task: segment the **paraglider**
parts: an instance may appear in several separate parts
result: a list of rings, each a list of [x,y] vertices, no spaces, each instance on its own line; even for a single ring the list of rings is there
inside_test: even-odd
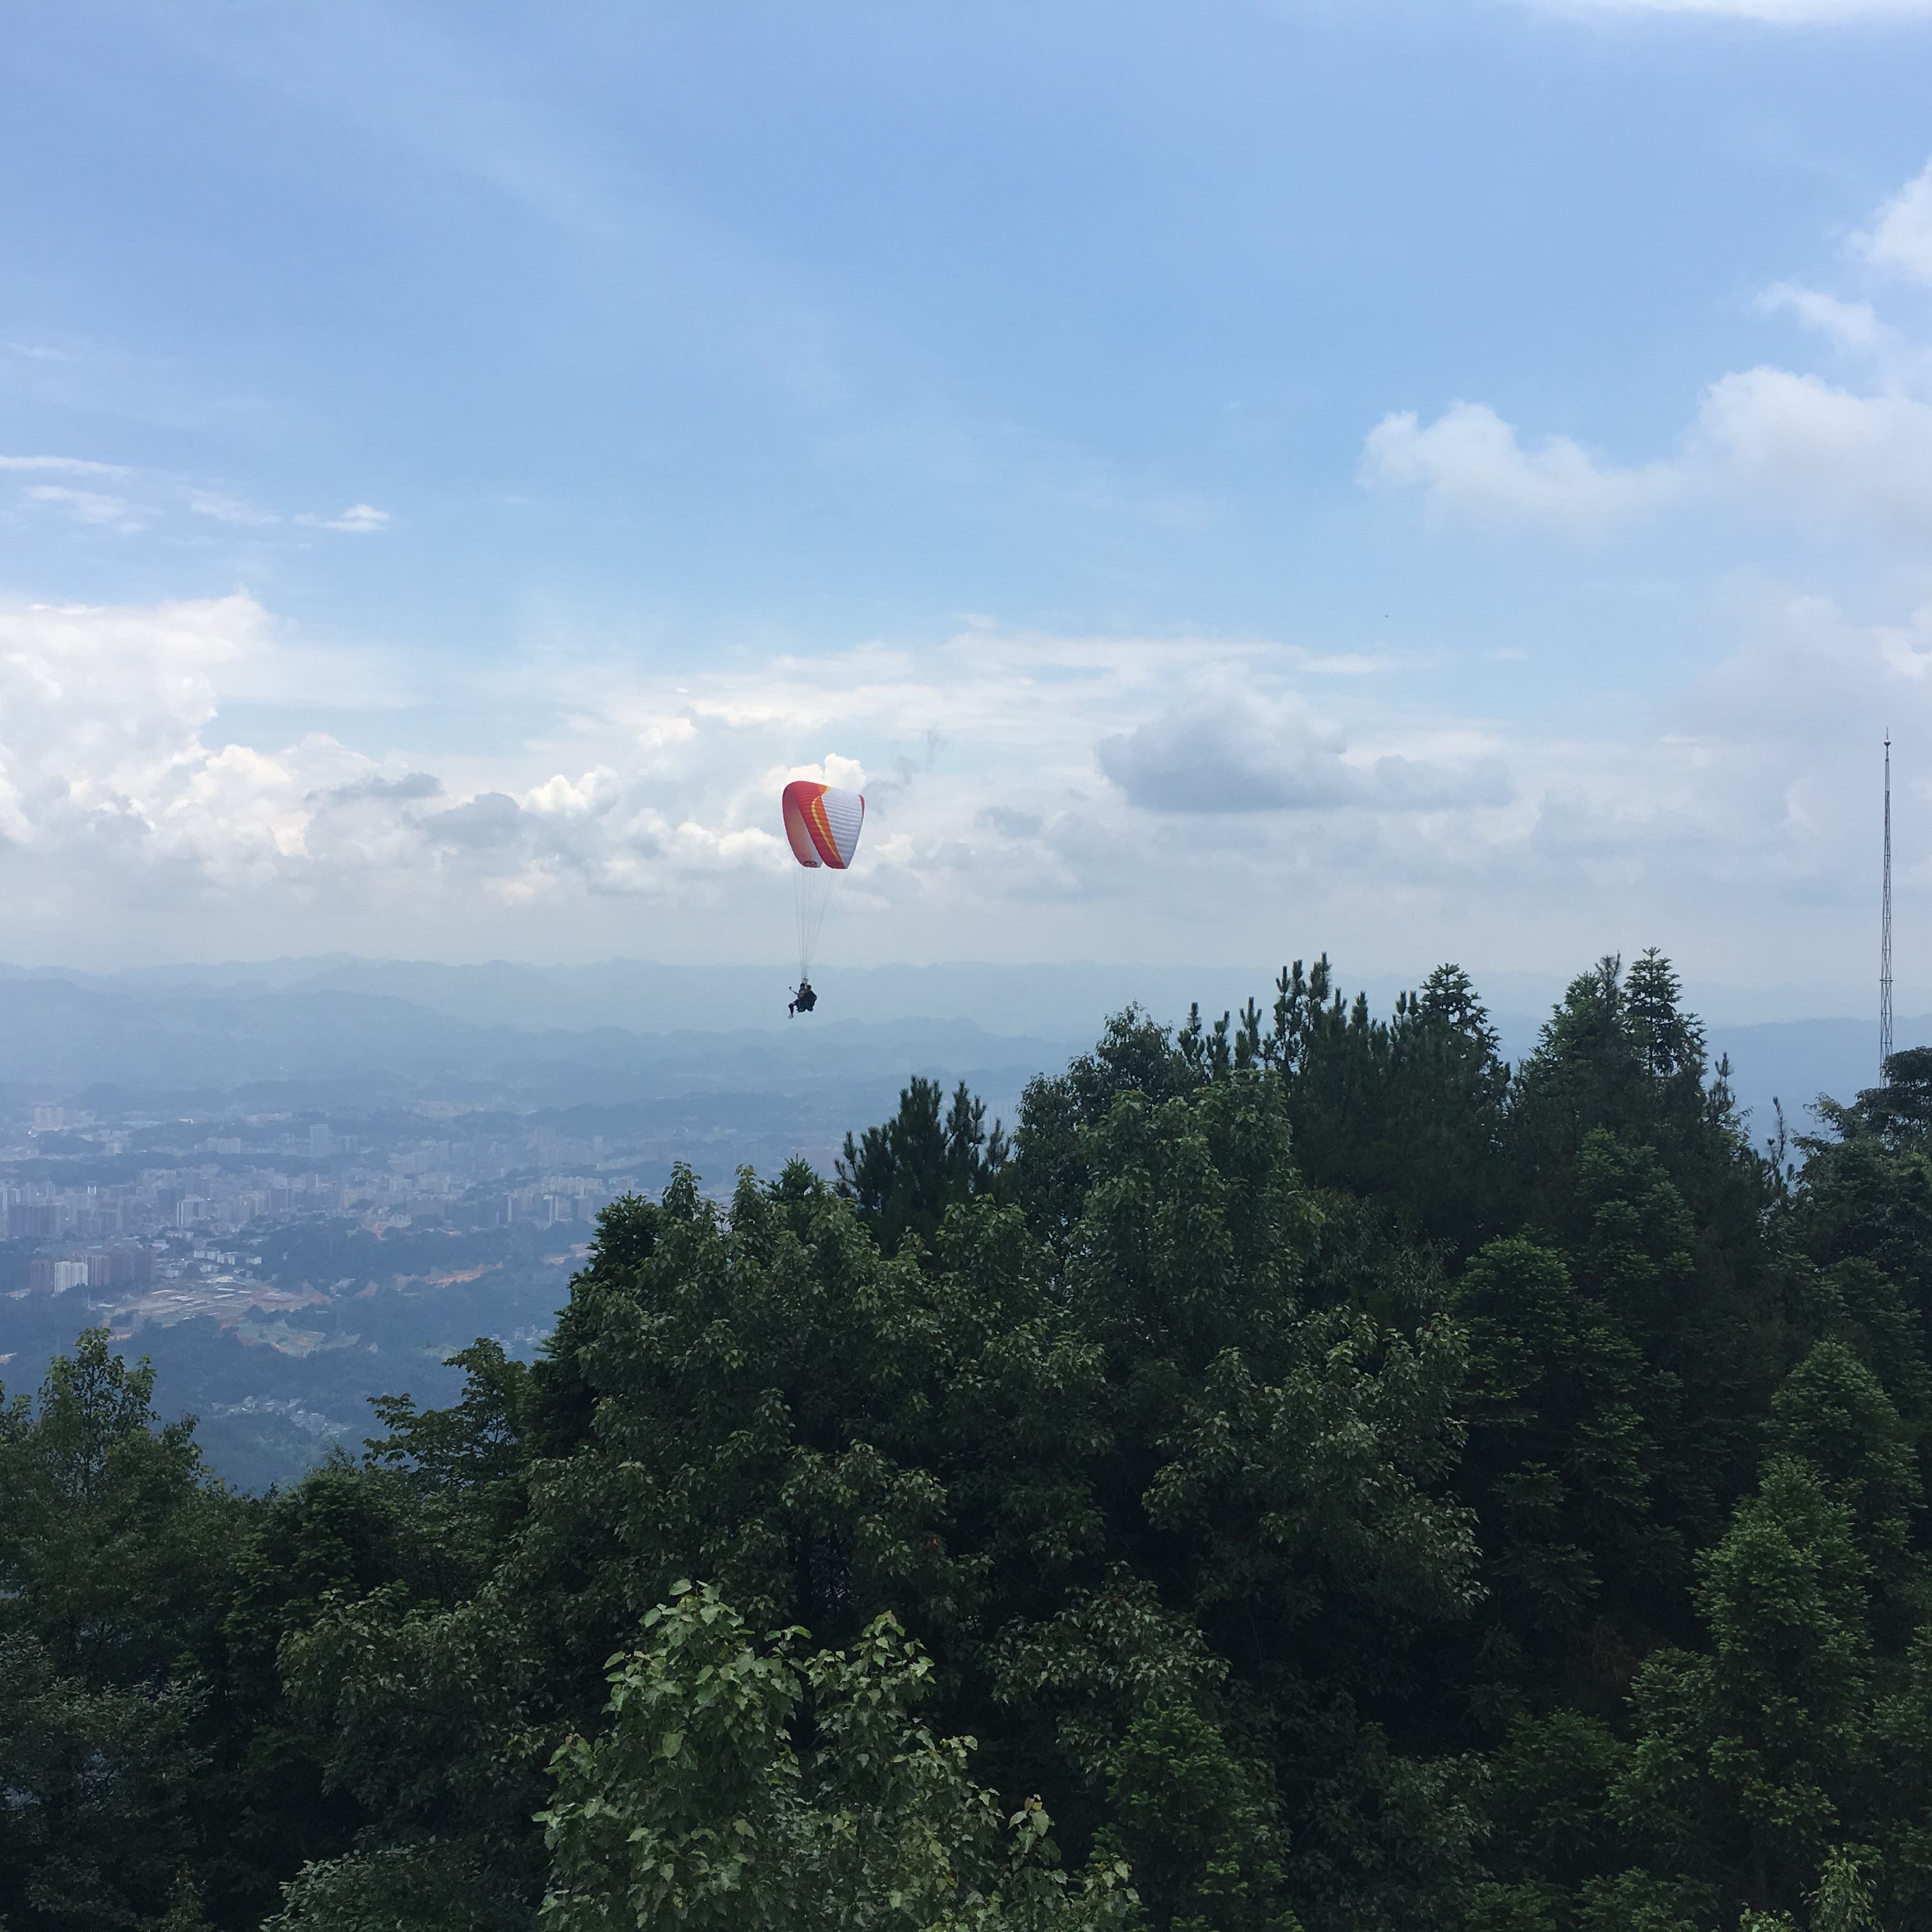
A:
[[[818,1000],[809,976],[833,880],[847,872],[856,850],[866,808],[862,794],[813,781],[795,780],[785,785],[781,800],[786,837],[796,863],[793,871],[800,971],[800,985],[788,1008],[790,1016],[812,1012]]]

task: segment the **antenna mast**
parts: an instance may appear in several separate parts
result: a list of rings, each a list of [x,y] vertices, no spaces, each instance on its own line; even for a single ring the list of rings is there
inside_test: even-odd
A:
[[[1884,740],[1883,839],[1881,959],[1880,988],[1880,1050],[1881,1081],[1886,1078],[1886,1065],[1893,1052],[1892,974],[1892,836],[1889,771],[1889,731]]]

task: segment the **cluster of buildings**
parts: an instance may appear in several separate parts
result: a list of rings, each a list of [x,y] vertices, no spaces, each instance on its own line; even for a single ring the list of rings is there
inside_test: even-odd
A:
[[[319,1211],[340,1211],[346,1195],[340,1184],[322,1175],[248,1172],[236,1175],[212,1166],[150,1168],[127,1182],[63,1184],[53,1180],[0,1180],[0,1210],[5,1238],[86,1244],[147,1240],[167,1232],[205,1228],[238,1228],[257,1220]]]
[[[521,1134],[498,1132],[464,1139],[423,1130],[427,1122],[406,1112],[358,1122],[358,1132],[340,1132],[330,1123],[271,1116],[209,1124],[138,1117],[104,1123],[45,1103],[35,1106],[12,1148],[0,1148],[0,1235],[32,1251],[12,1256],[13,1292],[62,1293],[74,1288],[131,1292],[207,1273],[212,1257],[234,1262],[217,1246],[247,1230],[309,1217],[348,1216],[376,1230],[424,1219],[470,1228],[522,1223],[583,1229],[612,1198],[637,1188],[658,1148],[569,1138],[547,1124]]]
[[[74,1288],[103,1289],[132,1288],[149,1280],[153,1270],[153,1250],[146,1244],[130,1244],[64,1255],[38,1255],[28,1260],[27,1275],[28,1290],[61,1293]]]

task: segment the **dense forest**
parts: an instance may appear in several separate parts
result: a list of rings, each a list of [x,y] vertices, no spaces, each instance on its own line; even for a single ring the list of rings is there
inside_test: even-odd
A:
[[[1444,968],[1384,1021],[1335,995],[1326,962],[1282,974],[1274,1005],[1168,1030],[1129,1010],[1089,1054],[1030,1085],[1009,1136],[969,1094],[915,1080],[895,1118],[850,1139],[833,1178],[796,1164],[714,1202],[681,1172],[659,1200],[616,1202],[535,1363],[476,1344],[455,1406],[383,1399],[369,1447],[263,1497],[226,1490],[200,1463],[190,1423],[154,1415],[152,1380],[92,1333],[0,1415],[0,1924],[9,1932],[274,1927],[278,1932],[600,1932],[658,1928],[1220,1932],[1901,1932],[1932,1925],[1932,1622],[1924,1492],[1932,1442],[1932,1049],[1895,1054],[1879,1088],[1817,1111],[1814,1136],[1748,1132],[1664,959],[1579,977],[1521,1065],[1507,1066],[1468,979]]]

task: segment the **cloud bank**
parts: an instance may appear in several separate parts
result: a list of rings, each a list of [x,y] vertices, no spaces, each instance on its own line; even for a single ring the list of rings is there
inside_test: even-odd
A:
[[[1502,725],[1468,712],[1423,666],[1334,657],[1274,643],[1060,637],[977,628],[913,650],[872,645],[808,663],[778,656],[614,686],[587,676],[551,729],[495,757],[364,753],[324,733],[251,742],[224,728],[224,689],[273,690],[284,658],[310,679],[302,641],[247,596],[133,608],[20,608],[0,614],[0,868],[17,956],[86,958],[90,934],[128,954],[320,949],[561,957],[608,952],[778,958],[789,934],[788,865],[773,802],[787,776],[813,772],[867,789],[873,812],[838,926],[850,957],[1241,956],[1349,940],[1386,958],[1469,952],[1472,934],[1518,928],[1570,964],[1620,918],[1708,920],[1731,902],[1787,920],[1790,902],[1855,900],[1866,823],[1859,728],[1874,715],[1932,740],[1932,604],[1890,626],[1856,623],[1826,599],[1768,592],[1738,612],[1738,649],[1648,712],[1588,733]]]

